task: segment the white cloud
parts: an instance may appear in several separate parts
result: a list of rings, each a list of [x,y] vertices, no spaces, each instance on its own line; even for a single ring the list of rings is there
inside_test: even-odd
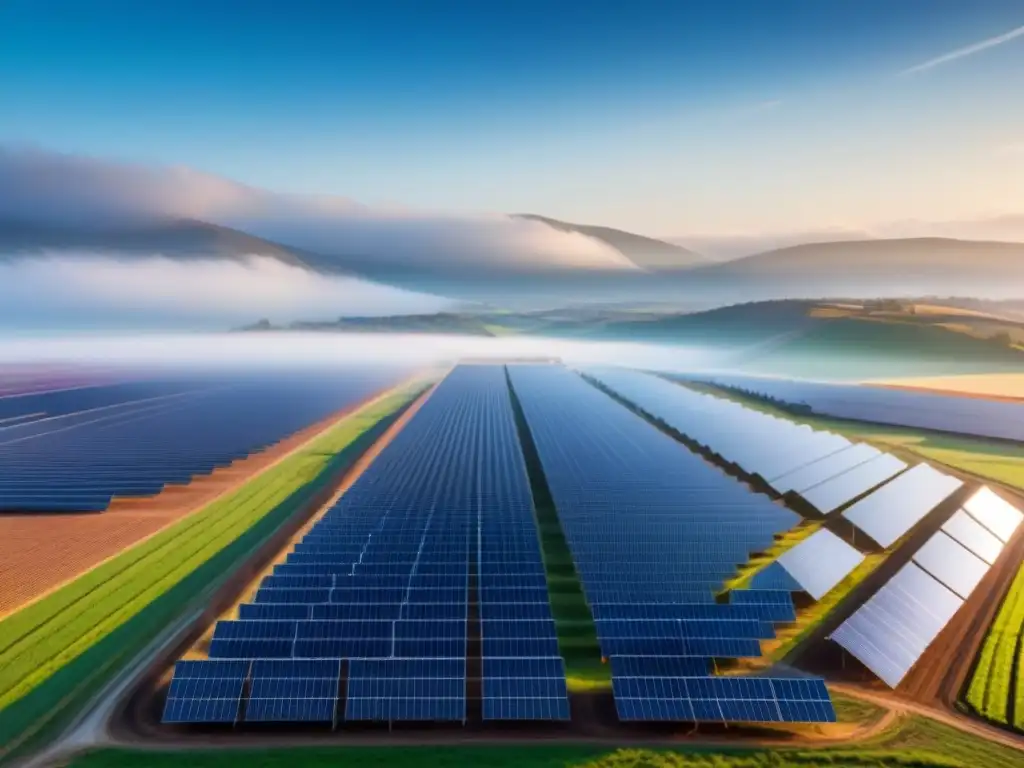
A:
[[[899,74],[908,75],[923,72],[944,64],[964,58],[989,49],[1002,45],[1015,39],[1024,36],[1024,25],[1010,31],[952,51],[909,68]]]
[[[254,321],[264,317],[279,323],[299,319],[326,319],[344,315],[371,315],[432,312],[451,306],[446,299],[409,292],[353,278],[321,276],[267,257],[254,256],[244,261],[208,260],[180,261],[157,256],[123,261],[93,254],[62,254],[0,262],[0,322],[7,324],[37,317],[58,317],[65,324],[73,321],[113,323],[145,317],[169,322],[208,323],[218,324]]]
[[[290,245],[341,257],[375,275],[391,270],[443,271],[451,276],[553,269],[589,269],[616,270],[636,268],[616,250],[598,240],[574,233],[563,233],[536,222],[514,220],[502,215],[455,216],[390,208],[376,211],[341,197],[278,194],[186,168],[159,168],[105,161],[28,148],[16,149],[0,147],[0,224],[4,218],[53,225],[113,225],[157,218],[198,219],[231,226]]]

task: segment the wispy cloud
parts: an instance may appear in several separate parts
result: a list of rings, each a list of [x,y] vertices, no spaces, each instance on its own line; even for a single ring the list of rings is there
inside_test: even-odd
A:
[[[1003,34],[986,39],[968,46],[957,49],[909,68],[899,74],[904,75],[910,75],[926,71],[938,66],[967,57],[975,54],[1004,44],[1024,35],[1024,26],[1020,26]]]
[[[199,259],[185,262],[159,256],[122,260],[94,253],[62,251],[28,259],[0,260],[0,325],[30,325],[56,316],[69,325],[95,322],[117,324],[149,319],[174,327],[184,322],[215,327],[267,318],[274,322],[335,317],[342,314],[371,315],[434,312],[451,307],[449,300],[348,277],[318,275],[273,259],[254,255],[242,261]]]

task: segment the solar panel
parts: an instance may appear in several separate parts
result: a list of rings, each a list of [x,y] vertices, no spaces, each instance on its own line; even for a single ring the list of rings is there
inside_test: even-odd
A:
[[[368,720],[385,721],[416,720],[464,720],[466,715],[465,683],[465,659],[386,659],[354,659],[350,662],[346,696],[345,719],[352,721]]]
[[[754,590],[785,591],[798,591],[802,589],[801,585],[789,572],[780,566],[778,562],[772,562],[755,574],[747,585],[747,589]]]
[[[813,413],[855,420],[995,438],[1024,441],[1024,408],[1019,404],[961,396],[935,394],[866,385],[850,385],[800,380],[732,375],[724,376],[715,375],[709,382],[775,398],[784,402],[809,408]]]
[[[185,660],[176,663],[162,718],[162,723],[233,723],[237,721],[244,684],[249,672],[250,663],[245,661],[202,660]]]
[[[677,657],[667,656],[612,656],[610,660],[612,675],[620,677],[692,677],[709,675],[711,670],[710,660],[705,658],[682,656]]]
[[[869,444],[861,443],[851,445],[837,452],[825,456],[771,481],[772,487],[780,493],[794,492],[801,493],[879,456],[880,452]]]
[[[263,374],[234,377],[195,375],[187,379],[108,382],[56,391],[34,392],[7,399],[0,421],[0,510],[45,511],[103,511],[115,496],[144,496],[158,493],[169,483],[182,483],[261,450],[392,384],[401,373],[392,368],[375,371],[351,368],[342,375],[283,377]],[[46,415],[26,421],[23,416],[40,414]],[[28,409],[22,413],[10,413],[11,408]],[[196,431],[197,423],[207,428]]]
[[[854,656],[891,687],[895,688],[962,604],[963,600],[912,562],[906,565],[837,629],[831,638]]]
[[[929,539],[913,557],[914,562],[962,598],[966,600],[974,589],[989,570],[989,564],[972,553],[946,534],[940,531]]]
[[[627,721],[780,722],[836,722],[836,715],[823,681],[817,678],[793,679],[725,677],[613,677],[613,687],[619,719]]]
[[[330,660],[290,660],[258,660],[253,663],[251,687],[244,718],[248,722],[334,722],[339,693],[340,661]]]
[[[1004,542],[1008,542],[1024,518],[1020,511],[986,487],[982,487],[965,503],[964,508],[969,514]]]
[[[828,529],[823,527],[778,557],[777,565],[791,575],[800,588],[816,600],[820,600],[865,560],[863,555]]]
[[[939,472],[926,464],[919,464],[844,511],[843,516],[883,547],[889,547],[962,486],[962,480]]]
[[[948,521],[943,525],[942,530],[969,550],[982,559],[990,564],[995,564],[1004,546],[1002,541],[962,509],[954,513]]]
[[[818,485],[806,489],[801,495],[804,499],[823,514],[828,514],[893,477],[907,467],[906,463],[888,454],[882,454],[874,459],[853,468]]]

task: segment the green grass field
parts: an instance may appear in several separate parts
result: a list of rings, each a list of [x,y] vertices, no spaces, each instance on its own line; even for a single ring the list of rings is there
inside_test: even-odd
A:
[[[0,754],[0,761],[21,749],[44,743],[117,672],[178,617],[218,586],[264,541],[363,452],[425,385],[421,383],[405,386],[347,418],[309,445],[234,491],[89,572],[40,601],[0,621]]]
[[[897,722],[894,727],[862,744],[816,749],[679,747],[672,749],[613,749],[591,745],[518,744],[514,745],[474,746],[333,747],[325,748],[204,751],[168,752],[117,750],[100,750],[73,759],[68,768],[160,768],[187,765],[191,768],[308,768],[349,764],[365,768],[460,768],[464,766],[491,768],[826,768],[1019,768],[1024,764],[1024,753],[977,738],[921,717],[909,717]]]
[[[965,702],[972,711],[990,721],[1024,731],[1024,567],[1022,567],[1011,586],[988,633],[972,674],[965,696]]]

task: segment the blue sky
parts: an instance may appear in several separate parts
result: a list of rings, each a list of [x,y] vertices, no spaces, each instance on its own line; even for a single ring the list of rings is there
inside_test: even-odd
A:
[[[859,227],[900,219],[956,220],[1024,211],[1024,34],[1024,8],[1018,0],[762,0],[587,2],[438,2],[266,0],[5,0],[0,6],[0,140],[122,160],[190,166],[275,190],[338,194],[370,204],[390,202],[442,211],[528,211],[666,236],[693,233],[753,233],[833,226]]]

